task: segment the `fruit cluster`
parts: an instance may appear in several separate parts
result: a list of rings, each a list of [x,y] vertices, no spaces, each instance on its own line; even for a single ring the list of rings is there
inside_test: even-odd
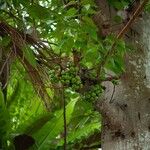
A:
[[[81,80],[79,75],[77,75],[78,71],[78,70],[79,69],[74,66],[68,66],[65,71],[64,69],[61,74],[61,80],[62,84],[66,87],[70,87],[74,90],[76,91],[76,90],[80,89],[82,85]]]
[[[102,92],[102,89],[100,85],[96,84],[97,85],[93,85],[91,86],[89,91],[85,93],[84,99],[88,101],[93,101],[98,100],[99,97]]]

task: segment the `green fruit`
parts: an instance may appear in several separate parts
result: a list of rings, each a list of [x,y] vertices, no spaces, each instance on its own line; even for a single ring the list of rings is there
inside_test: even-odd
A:
[[[94,93],[91,94],[93,95],[91,96],[96,97],[96,94]]]
[[[64,74],[60,77],[65,78],[66,75]]]
[[[95,88],[98,89],[99,89],[99,85],[95,85]]]
[[[90,95],[88,94],[85,96],[88,98],[90,98]]]
[[[68,80],[65,81],[67,85],[68,84],[71,82]]]
[[[76,88],[79,89],[80,89],[80,85],[77,85]]]
[[[65,83],[65,80],[61,80],[62,83]]]
[[[76,76],[76,80],[81,81],[80,77],[78,76]]]
[[[74,67],[70,67],[69,71],[70,69],[70,72],[74,72],[75,70],[75,68]]]
[[[99,97],[97,97],[99,96],[95,97],[96,101]]]
[[[74,84],[76,82],[76,78],[72,78],[71,82],[72,81]]]
[[[96,99],[93,97],[90,98],[92,101]]]
[[[96,92],[94,92],[98,95],[102,92],[100,90],[96,90]]]
[[[81,81],[79,80],[76,81],[77,84],[81,84]]]
[[[70,80],[70,78],[67,74],[65,77],[66,80]]]

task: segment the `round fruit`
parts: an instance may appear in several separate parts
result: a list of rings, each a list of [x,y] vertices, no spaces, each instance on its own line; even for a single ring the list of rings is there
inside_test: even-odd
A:
[[[85,93],[86,95],[85,96],[85,100],[92,101],[98,100],[99,97],[101,93],[101,86],[97,84],[96,85],[92,85],[90,89],[91,90]]]
[[[67,67],[67,69],[62,71],[61,76],[61,78],[62,84],[69,88],[69,87],[76,91],[77,90],[81,88],[82,87],[82,83],[80,78],[81,77],[77,75],[78,71],[78,68],[70,64],[68,64]]]

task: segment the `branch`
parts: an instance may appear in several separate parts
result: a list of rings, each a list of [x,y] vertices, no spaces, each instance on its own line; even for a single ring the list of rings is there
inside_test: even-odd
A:
[[[96,144],[98,145],[88,146],[86,146],[79,149],[84,150],[92,149],[101,148],[101,144]]]
[[[115,85],[113,85],[113,90],[109,103],[112,103],[114,99],[113,99],[115,91]]]
[[[72,7],[76,7],[78,4],[79,6],[78,2],[75,1],[75,2],[72,1],[64,5],[64,8]]]
[[[64,144],[63,147],[64,145],[64,150],[68,149],[67,148],[67,126],[66,113],[66,101],[65,97],[64,88],[62,84],[61,91],[61,99],[63,102],[63,114],[64,128],[64,134],[63,132],[64,136]]]
[[[97,83],[101,84],[103,82],[107,81],[111,81],[112,83],[113,80],[117,80],[121,79],[121,76],[110,76],[103,79],[95,78],[94,79],[89,76],[86,76],[86,74],[81,74],[80,77],[81,75],[81,80],[85,82],[85,81],[89,81],[88,82],[97,84]]]
[[[101,80],[101,82],[105,81],[109,81],[118,80],[122,77],[120,76],[112,76],[108,77],[104,79]]]
[[[63,90],[62,93],[63,107],[63,113],[64,127],[64,150],[68,149],[67,148],[67,126],[66,113],[66,101],[64,95],[64,88],[61,90]]]
[[[132,15],[127,23],[119,33],[117,36],[117,39],[119,39],[123,37],[126,32],[127,32],[131,25],[134,21],[139,15],[141,13],[145,6],[148,2],[150,0],[144,0],[143,3],[139,4],[139,5],[135,11],[133,15]]]

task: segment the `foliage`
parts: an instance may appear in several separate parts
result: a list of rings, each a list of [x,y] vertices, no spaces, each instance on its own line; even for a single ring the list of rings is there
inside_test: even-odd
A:
[[[63,138],[65,138],[63,131],[65,125],[67,129],[67,144],[71,150],[76,143],[80,142],[96,132],[100,132],[101,128],[100,122],[101,120],[99,113],[94,109],[94,105],[100,98],[102,93],[106,88],[102,86],[102,82],[108,79],[113,83],[117,83],[114,80],[118,79],[124,70],[124,56],[126,52],[126,46],[123,40],[118,40],[112,33],[105,37],[99,34],[99,29],[95,24],[92,17],[96,14],[97,8],[95,4],[92,0],[71,0],[67,1],[55,0],[25,0],[1,0],[0,5],[0,44],[6,58],[5,61],[11,61],[9,79],[7,86],[7,101],[3,104],[3,91],[0,89],[0,133],[2,138],[0,142],[4,143],[3,145],[9,149],[13,149],[15,144],[12,142],[16,136],[26,134],[32,137],[35,141],[31,149],[40,149],[44,150],[53,149],[61,149],[64,144]],[[131,3],[131,0],[119,0],[121,1],[108,0],[109,5],[118,10],[123,9]],[[66,123],[64,126],[64,115],[66,118]],[[65,109],[62,105],[66,105]],[[66,111],[66,117],[64,113]],[[111,53],[113,48],[113,53]]]
[[[8,112],[5,105],[4,101],[4,97],[1,88],[0,90],[0,101],[1,99],[0,104],[0,134],[1,136],[0,141],[0,145],[2,145],[4,149],[5,147],[6,149],[7,144],[8,143],[6,143],[9,130],[9,117]]]

